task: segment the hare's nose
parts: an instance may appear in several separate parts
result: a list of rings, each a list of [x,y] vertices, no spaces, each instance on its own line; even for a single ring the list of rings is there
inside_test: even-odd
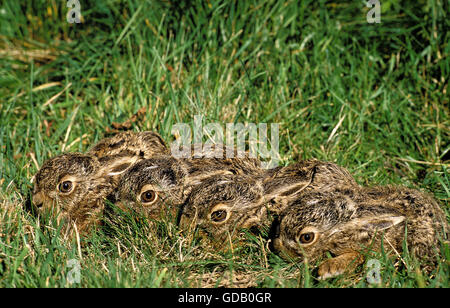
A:
[[[33,194],[32,201],[33,203],[37,208],[41,208],[43,205],[43,201],[44,201],[41,193],[39,192],[35,194]]]

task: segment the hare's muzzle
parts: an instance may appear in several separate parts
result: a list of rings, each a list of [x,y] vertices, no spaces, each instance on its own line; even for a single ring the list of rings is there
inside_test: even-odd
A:
[[[32,197],[32,201],[33,205],[37,207],[37,208],[41,208],[43,206],[44,202],[44,198],[41,192],[36,192],[38,193],[34,193]]]
[[[183,231],[187,231],[188,228],[189,230],[190,221],[186,215],[181,214],[179,218],[178,225],[180,230]]]
[[[115,207],[119,208],[121,211],[126,212],[131,212],[132,207],[124,201],[123,200],[119,200],[119,201],[114,202]]]
[[[196,230],[197,226],[197,223],[196,214],[193,218],[183,213],[182,213],[180,217],[179,218],[178,224],[180,231],[187,234],[192,233]]]

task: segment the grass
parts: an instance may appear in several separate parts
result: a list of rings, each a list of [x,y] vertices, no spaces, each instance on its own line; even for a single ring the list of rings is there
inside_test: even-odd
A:
[[[65,151],[84,151],[110,131],[115,123],[124,123],[140,110],[145,110],[131,122],[130,130],[156,130],[170,143],[174,138],[170,129],[177,123],[193,123],[194,115],[202,115],[205,123],[280,123],[280,153],[283,165],[311,157],[333,161],[349,169],[361,185],[399,184],[431,192],[449,215],[449,137],[448,78],[450,74],[448,1],[382,1],[381,24],[369,24],[366,20],[367,9],[363,1],[237,1],[221,2],[186,0],[177,2],[124,0],[81,1],[82,24],[69,24],[66,20],[67,9],[63,1],[6,1],[0,5],[0,167],[0,287],[179,287],[214,286],[299,287],[368,287],[363,268],[354,276],[318,281],[312,267],[283,260],[266,248],[266,237],[249,237],[248,244],[222,252],[205,249],[199,240],[180,237],[172,224],[125,218],[121,229],[114,224],[101,228],[81,242],[63,240],[56,223],[31,215],[25,207],[33,176],[45,160]],[[405,253],[402,257],[403,263],[380,253],[381,287],[449,287],[449,246],[442,248],[442,258],[436,271],[429,276],[421,272],[417,262]],[[66,279],[71,267],[66,262],[72,259],[79,260],[81,268],[81,282],[70,285]]]

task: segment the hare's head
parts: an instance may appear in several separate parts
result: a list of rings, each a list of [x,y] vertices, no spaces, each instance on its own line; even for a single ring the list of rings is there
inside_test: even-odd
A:
[[[241,229],[247,229],[262,224],[266,216],[266,209],[264,205],[264,197],[262,193],[262,185],[258,182],[246,177],[231,175],[213,176],[200,185],[194,188],[181,209],[179,223],[182,230],[187,231],[191,231],[197,229],[203,234],[209,235],[211,239],[220,242],[230,236],[236,235],[237,231]]]
[[[350,252],[359,251],[369,246],[378,250],[381,237],[388,238],[394,243],[398,242],[397,238],[402,234],[406,217],[395,210],[378,205],[365,204],[359,193],[349,188],[332,193],[313,192],[304,196],[285,210],[276,222],[273,244],[276,251],[301,261],[305,259],[312,261],[325,257],[325,253],[329,253],[333,256],[338,256]]]
[[[50,212],[58,216],[80,221],[87,220],[95,213],[99,213],[103,208],[103,202],[107,195],[112,192],[117,182],[117,177],[128,168],[130,167],[135,160],[133,157],[122,156],[110,157],[99,159],[93,156],[79,153],[66,153],[48,160],[44,163],[34,178],[34,186],[32,200],[33,204],[39,213]]]
[[[279,213],[303,195],[313,190],[323,192],[331,190],[338,186],[345,185],[358,186],[349,172],[345,169],[333,163],[312,159],[298,162],[294,164],[283,167],[279,167],[272,170],[268,170],[266,178],[264,181],[264,193],[267,198],[271,200],[269,210],[275,213]]]
[[[97,159],[89,155],[85,155],[80,153],[72,153],[68,154],[63,154],[45,161],[41,168],[35,176],[34,180],[33,203],[38,209],[52,206],[57,203],[68,204],[77,202],[88,189],[89,184],[86,180],[94,175],[98,170],[100,165]]]
[[[142,213],[151,218],[156,218],[166,209],[173,209],[183,201],[185,181],[187,173],[182,164],[175,158],[168,156],[160,156],[138,162],[123,175],[119,184],[116,198],[118,206],[124,210],[132,209],[138,212]]]
[[[142,159],[149,158],[155,155],[168,154],[169,152],[164,141],[159,134],[151,131],[138,132],[126,131],[117,134],[111,137],[105,138],[101,140],[90,149],[88,153],[99,158],[102,157],[121,154],[122,155],[142,157]]]

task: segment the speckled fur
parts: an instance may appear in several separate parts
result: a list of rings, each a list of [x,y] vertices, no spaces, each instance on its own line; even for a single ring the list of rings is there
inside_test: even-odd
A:
[[[300,261],[307,260],[311,263],[324,257],[327,251],[336,257],[323,262],[319,269],[319,275],[324,278],[332,277],[345,271],[345,267],[349,267],[350,260],[359,263],[363,261],[359,252],[367,249],[380,251],[382,240],[385,251],[397,254],[402,252],[402,245],[405,238],[409,251],[415,256],[432,262],[435,256],[439,238],[446,238],[448,231],[448,224],[444,213],[436,201],[431,196],[413,189],[392,186],[364,188],[349,186],[341,186],[325,192],[316,190],[302,196],[282,212],[279,220],[275,222],[277,231],[272,243],[276,250]],[[310,244],[300,244],[299,239],[300,234],[311,229],[316,230],[316,240]]]
[[[241,229],[261,226],[265,221],[267,217],[267,210],[264,199],[262,182],[253,177],[230,175],[212,177],[193,189],[180,212],[180,226],[182,230],[189,231],[198,228],[200,232],[208,236],[216,242],[221,243],[229,236],[233,238],[238,234]],[[222,210],[226,212],[226,219],[220,222],[216,222],[211,219],[213,211]]]
[[[172,214],[175,218],[179,205],[183,204],[193,188],[209,178],[213,176],[217,176],[238,174],[260,174],[265,171],[261,168],[260,161],[256,159],[247,157],[241,158],[215,158],[209,156],[210,152],[197,153],[196,158],[175,158],[169,155],[163,155],[139,162],[124,174],[118,186],[118,190],[114,197],[116,204],[125,210],[130,209],[140,212],[151,218],[156,218],[161,215],[163,209],[168,209]],[[157,193],[158,199],[150,205],[144,203],[139,200],[145,186],[145,190],[152,190]]]
[[[58,156],[45,162],[35,178],[33,194],[33,203],[36,207],[39,213],[50,211],[60,219],[65,218],[70,225],[75,222],[80,232],[87,230],[89,225],[95,224],[103,210],[103,201],[114,188],[117,184],[117,176],[108,174],[119,166],[109,160],[107,164],[101,162],[95,157],[89,155],[78,153],[66,153]],[[68,193],[61,193],[58,187],[63,180],[71,180],[74,189]],[[118,156],[114,162],[120,161],[122,165],[129,161],[128,157]]]
[[[113,192],[117,186],[121,173],[138,161],[156,154],[169,152],[160,136],[152,132],[143,132],[139,133],[125,132],[99,141],[92,149],[85,154],[79,153],[65,153],[50,159],[45,162],[34,177],[33,203],[39,213],[50,212],[59,219],[65,219],[70,227],[74,222],[80,232],[88,230],[90,226],[98,222],[103,211],[105,198]],[[73,190],[68,193],[63,193],[59,190],[59,186],[63,180],[70,180],[73,184]]]
[[[350,173],[344,168],[333,163],[314,159],[305,160],[283,167],[272,170],[270,175],[264,179],[264,193],[267,199],[271,200],[270,207],[270,211],[274,213],[279,213],[289,206],[293,202],[302,195],[314,190],[318,190],[323,192],[328,191],[339,185],[347,185],[357,187],[358,185]]]
[[[223,240],[224,236],[228,234],[232,237],[238,234],[239,230],[246,228],[258,228],[270,225],[272,216],[277,215],[302,195],[316,189],[327,191],[340,184],[347,183],[358,186],[348,171],[332,163],[312,159],[299,162],[288,166],[265,170],[262,174],[248,175],[237,177],[229,176],[220,178],[215,177],[204,183],[193,191],[183,206],[180,222],[183,229],[197,227],[209,234],[217,241]],[[230,217],[225,221],[218,223],[211,220],[211,212],[219,205],[226,208]]]
[[[111,137],[105,138],[101,140],[86,153],[95,156],[98,158],[116,155],[138,156],[144,159],[149,158],[157,154],[169,154],[169,150],[160,135],[151,131],[138,132],[126,131],[117,134]]]

